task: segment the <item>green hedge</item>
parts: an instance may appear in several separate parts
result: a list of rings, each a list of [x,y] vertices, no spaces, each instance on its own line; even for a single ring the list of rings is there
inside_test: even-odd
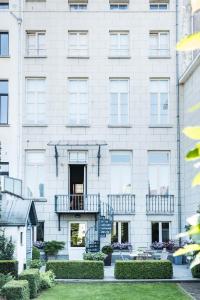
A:
[[[19,279],[23,280],[27,280],[29,284],[30,294],[30,298],[34,298],[38,296],[37,295],[39,289],[40,283],[40,279],[39,270],[37,269],[28,269],[24,271],[19,275]]]
[[[51,270],[55,274],[56,278],[61,279],[103,279],[104,277],[104,265],[102,261],[65,261],[60,261],[54,260],[56,261],[51,260],[53,261],[48,261],[46,265],[46,271]]]
[[[194,278],[200,278],[200,265],[197,265],[191,269],[192,275]]]
[[[168,279],[172,278],[173,274],[173,269],[172,264],[170,261],[166,260],[162,260],[158,261],[154,260],[139,260],[137,261],[116,261],[115,264],[115,278],[118,279]]]
[[[13,280],[11,281],[10,281],[4,285],[1,291],[1,295],[5,297],[6,297],[7,300],[29,300],[30,298],[29,286],[27,281],[25,280]]]
[[[0,273],[5,274],[6,274],[10,273],[12,276],[17,277],[18,275],[18,261],[14,260],[0,260]]]

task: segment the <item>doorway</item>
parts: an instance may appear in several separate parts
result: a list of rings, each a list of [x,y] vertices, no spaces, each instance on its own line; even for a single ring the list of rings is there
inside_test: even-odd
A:
[[[79,260],[83,259],[83,254],[85,251],[85,238],[87,227],[87,223],[85,222],[69,222],[69,249],[69,259],[72,260]]]
[[[69,165],[69,182],[70,202],[70,210],[84,210],[84,196],[87,192],[87,166],[85,165],[81,165],[77,164],[75,165]]]

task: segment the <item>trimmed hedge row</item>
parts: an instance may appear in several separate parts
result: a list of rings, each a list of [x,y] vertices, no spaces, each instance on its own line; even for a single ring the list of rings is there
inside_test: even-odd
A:
[[[4,285],[1,291],[1,295],[5,297],[6,297],[7,300],[29,300],[30,298],[29,286],[28,281],[24,280],[12,280],[10,281]]]
[[[40,277],[39,270],[37,269],[28,269],[24,271],[19,275],[19,279],[23,280],[27,280],[29,285],[30,294],[30,298],[36,298],[37,296],[40,285]]]
[[[10,273],[12,276],[17,277],[18,275],[18,261],[14,260],[0,260],[0,273],[5,274],[6,274]]]
[[[104,277],[104,263],[101,261],[65,261],[67,260],[63,261],[51,260],[53,261],[48,261],[46,265],[46,271],[51,270],[55,274],[56,278],[61,279],[103,279]]]
[[[191,269],[192,275],[194,278],[200,278],[200,264],[198,265],[197,265]]]
[[[137,261],[116,261],[115,264],[115,271],[114,269],[116,279],[168,279],[172,278],[173,274],[173,269],[171,261],[165,260],[158,261],[154,260],[139,260]]]

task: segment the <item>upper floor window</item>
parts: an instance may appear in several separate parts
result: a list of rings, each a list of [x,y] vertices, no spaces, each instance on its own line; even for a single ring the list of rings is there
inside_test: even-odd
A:
[[[0,164],[0,176],[9,176],[9,162],[5,162],[1,161]]]
[[[46,54],[46,33],[43,31],[31,31],[27,32],[27,55],[30,56],[45,56]]]
[[[169,32],[167,31],[151,31],[149,35],[150,41],[150,56],[153,57],[168,57],[170,54],[170,45]]]
[[[8,122],[8,80],[0,80],[0,124],[7,124]]]
[[[118,32],[114,31],[110,31],[110,56],[113,57],[125,57],[129,56],[129,32],[127,31],[122,31]]]
[[[150,9],[151,10],[168,10],[169,6],[169,0],[151,0],[149,1]]]
[[[169,123],[169,79],[151,79],[150,82],[150,91],[151,111],[151,125],[164,125]]]
[[[123,10],[128,10],[128,4],[110,4],[110,10],[116,11]]]
[[[8,56],[9,54],[9,33],[7,32],[0,32],[0,56]]]
[[[3,1],[1,0],[0,3],[0,10],[7,9],[9,9],[9,1]]]
[[[69,31],[68,36],[68,51],[69,57],[87,57],[88,55],[88,32],[86,31],[78,31],[80,32],[74,31]]]
[[[70,4],[70,11],[83,11],[87,10],[87,4]]]

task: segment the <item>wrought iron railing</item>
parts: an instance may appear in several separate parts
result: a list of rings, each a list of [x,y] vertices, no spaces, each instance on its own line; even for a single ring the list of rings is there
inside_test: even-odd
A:
[[[56,213],[85,212],[98,213],[100,208],[99,207],[99,196],[98,194],[80,195],[75,194],[71,194],[69,195],[56,195],[55,198],[55,211]]]
[[[159,215],[164,214],[174,214],[174,195],[147,195],[146,198],[146,213],[149,214],[155,214]]]
[[[108,197],[108,202],[109,204],[112,208],[115,215],[122,214],[134,214],[135,212],[135,195],[131,194],[109,194]]]

